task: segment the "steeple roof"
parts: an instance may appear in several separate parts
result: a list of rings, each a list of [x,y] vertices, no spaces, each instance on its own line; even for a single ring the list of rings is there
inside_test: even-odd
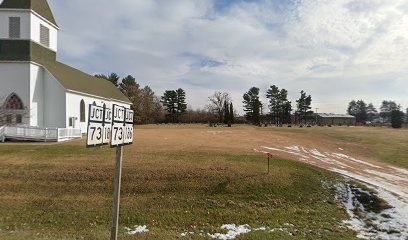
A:
[[[57,26],[57,24],[51,10],[47,1],[48,0],[4,0],[2,4],[0,4],[0,9],[2,8],[15,9],[31,9],[49,21],[56,26]]]

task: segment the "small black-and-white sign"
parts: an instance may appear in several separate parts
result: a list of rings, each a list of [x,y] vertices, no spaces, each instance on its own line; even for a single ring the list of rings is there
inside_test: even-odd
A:
[[[133,142],[133,121],[134,111],[130,109],[126,109],[125,112],[125,133],[124,144],[132,144]]]
[[[89,105],[88,125],[87,134],[87,145],[88,147],[101,145],[108,144],[110,140],[111,124],[111,120],[112,116],[111,111],[109,108],[100,107],[102,106]]]
[[[133,115],[134,115],[133,111],[124,107],[116,105],[113,105],[113,116],[112,121],[113,119],[111,138],[111,147],[119,146],[121,145],[128,144],[132,144],[133,142]]]
[[[114,104],[112,111],[111,109],[93,105],[89,105],[88,127],[87,136],[87,147],[109,144],[110,143],[111,147],[120,146],[133,143],[133,118],[134,114],[133,110]]]

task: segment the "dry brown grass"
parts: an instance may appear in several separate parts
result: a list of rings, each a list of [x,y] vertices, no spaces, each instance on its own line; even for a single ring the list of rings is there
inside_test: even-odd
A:
[[[338,225],[346,216],[333,200],[333,191],[321,187],[321,180],[335,181],[335,177],[327,172],[295,162],[278,160],[272,162],[271,174],[266,174],[265,158],[254,152],[254,148],[264,145],[278,144],[282,146],[300,145],[308,147],[318,146],[322,149],[344,148],[363,158],[370,158],[369,144],[360,139],[360,145],[349,140],[357,130],[358,135],[386,134],[389,130],[366,130],[342,128],[332,129],[297,129],[259,128],[248,126],[236,126],[232,128],[210,128],[205,125],[149,125],[136,128],[134,145],[125,147],[124,155],[121,218],[121,235],[122,239],[133,238],[124,234],[123,227],[138,224],[147,224],[152,232],[134,237],[140,239],[178,239],[181,232],[192,230],[192,225],[208,231],[219,231],[220,224],[231,223],[278,227],[288,222],[295,224],[297,232],[293,228],[294,237],[279,233],[264,235],[257,233],[248,236],[253,239],[268,239],[272,237],[282,239],[315,239],[320,238],[353,239],[354,234]],[[106,148],[85,149],[85,139],[56,145],[0,145],[0,239],[106,239],[109,233],[114,165],[114,149]],[[395,138],[406,138],[397,132]]]

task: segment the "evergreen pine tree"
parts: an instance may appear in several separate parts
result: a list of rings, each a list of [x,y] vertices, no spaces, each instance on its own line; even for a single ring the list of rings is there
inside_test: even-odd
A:
[[[224,104],[224,113],[223,122],[224,124],[228,124],[230,120],[229,106],[227,105],[229,105],[227,101],[225,101]]]
[[[164,94],[161,98],[161,101],[164,107],[167,112],[166,116],[168,120],[169,120],[174,123],[176,122],[177,116],[177,105],[178,99],[176,91],[172,90],[166,90]]]
[[[230,107],[229,111],[230,115],[230,120],[231,124],[234,124],[235,121],[234,110],[232,102],[231,102],[229,107]]]
[[[266,97],[269,99],[269,108],[270,112],[269,114],[270,118],[274,124],[278,124],[278,118],[279,114],[278,112],[279,104],[278,104],[280,92],[278,87],[274,85],[272,85],[267,91]]]
[[[259,88],[253,86],[250,90],[243,95],[244,110],[246,113],[246,119],[254,124],[260,125],[260,108],[262,104],[259,99]]]
[[[175,91],[176,93],[176,119],[178,123],[180,116],[184,114],[185,113],[187,109],[186,98],[186,94],[184,90],[180,88]]]
[[[302,90],[300,93],[301,94],[300,98],[296,101],[297,103],[297,113],[299,116],[299,124],[303,119],[304,123],[306,123],[307,118],[312,112],[310,111],[311,107],[311,102],[312,100],[311,95],[306,96],[308,95],[305,94],[307,93]]]
[[[402,112],[399,110],[392,110],[391,115],[391,124],[393,128],[400,128],[402,127],[403,117],[403,112]]]

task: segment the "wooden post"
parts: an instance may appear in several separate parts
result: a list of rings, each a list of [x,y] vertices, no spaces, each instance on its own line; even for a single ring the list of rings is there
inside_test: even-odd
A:
[[[268,152],[268,175],[270,171],[270,155]]]
[[[118,146],[116,150],[116,156],[115,173],[114,184],[113,205],[113,212],[112,210],[113,217],[111,233],[111,240],[117,240],[118,230],[119,213],[120,199],[121,176],[122,168],[122,162],[123,146]]]

